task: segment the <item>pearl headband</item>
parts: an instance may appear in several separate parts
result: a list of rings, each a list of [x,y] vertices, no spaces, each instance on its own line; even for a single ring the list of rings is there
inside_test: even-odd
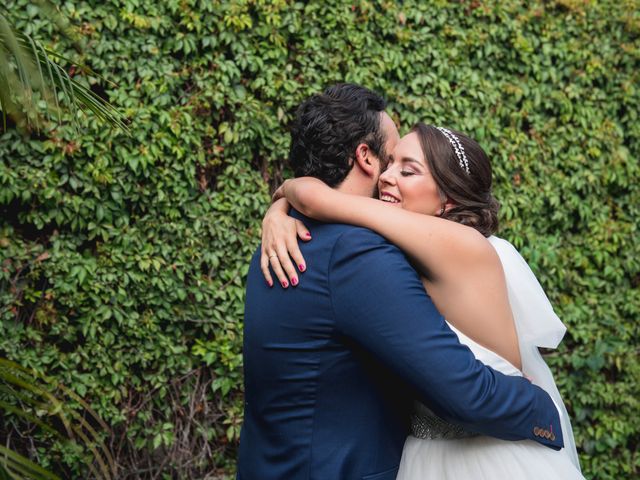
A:
[[[461,143],[459,139],[451,130],[441,127],[435,127],[446,137],[453,148],[461,168],[466,171],[467,174],[470,174],[469,164],[464,148]]]

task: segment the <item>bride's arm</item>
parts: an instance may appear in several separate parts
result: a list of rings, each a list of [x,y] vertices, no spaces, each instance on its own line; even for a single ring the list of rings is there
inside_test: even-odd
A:
[[[499,260],[494,249],[484,236],[475,229],[447,220],[405,210],[391,204],[370,198],[342,193],[327,186],[319,180],[307,177],[286,181],[276,195],[284,195],[291,205],[306,216],[325,222],[346,223],[365,227],[375,231],[397,246],[411,257],[419,269],[436,282],[443,279],[455,279],[468,270],[471,262],[477,272],[483,264],[499,265]]]

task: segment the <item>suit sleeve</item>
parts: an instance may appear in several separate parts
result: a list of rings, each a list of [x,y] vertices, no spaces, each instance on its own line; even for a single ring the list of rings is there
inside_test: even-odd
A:
[[[337,329],[374,355],[416,389],[423,401],[442,417],[456,422],[473,431],[507,440],[531,439],[555,449],[561,449],[563,444],[561,425],[557,411],[548,393],[521,377],[510,377],[497,372],[477,361],[471,351],[460,343],[456,335],[447,325],[426,293],[420,279],[400,250],[369,230],[355,229],[342,234],[334,246],[329,267],[329,284]]]

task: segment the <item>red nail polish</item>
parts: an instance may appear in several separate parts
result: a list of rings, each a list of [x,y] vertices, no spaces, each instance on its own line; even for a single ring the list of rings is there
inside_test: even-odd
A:
[[[288,286],[288,282],[284,281],[282,281],[282,286],[283,288],[287,288]]]
[[[292,278],[291,281],[292,285],[295,285],[293,286],[297,285],[298,281],[296,277]]]
[[[301,272],[305,270],[305,268],[306,268],[304,264],[300,264],[299,267],[299,269]]]
[[[307,238],[311,238],[311,236],[310,232],[307,232],[306,235]]]
[[[269,280],[268,282],[267,280],[267,283],[269,287],[273,287],[273,281]]]

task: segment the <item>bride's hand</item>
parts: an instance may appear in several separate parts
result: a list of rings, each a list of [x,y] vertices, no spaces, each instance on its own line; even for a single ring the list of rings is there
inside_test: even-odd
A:
[[[301,221],[288,216],[289,205],[286,199],[280,196],[277,200],[274,193],[274,202],[267,212],[262,223],[261,269],[268,285],[273,287],[273,281],[269,266],[273,270],[283,288],[287,288],[290,284],[295,286],[299,283],[297,271],[304,272],[306,268],[305,261],[298,246],[297,237],[306,242],[311,240],[311,234]],[[284,184],[278,190],[283,189]]]

